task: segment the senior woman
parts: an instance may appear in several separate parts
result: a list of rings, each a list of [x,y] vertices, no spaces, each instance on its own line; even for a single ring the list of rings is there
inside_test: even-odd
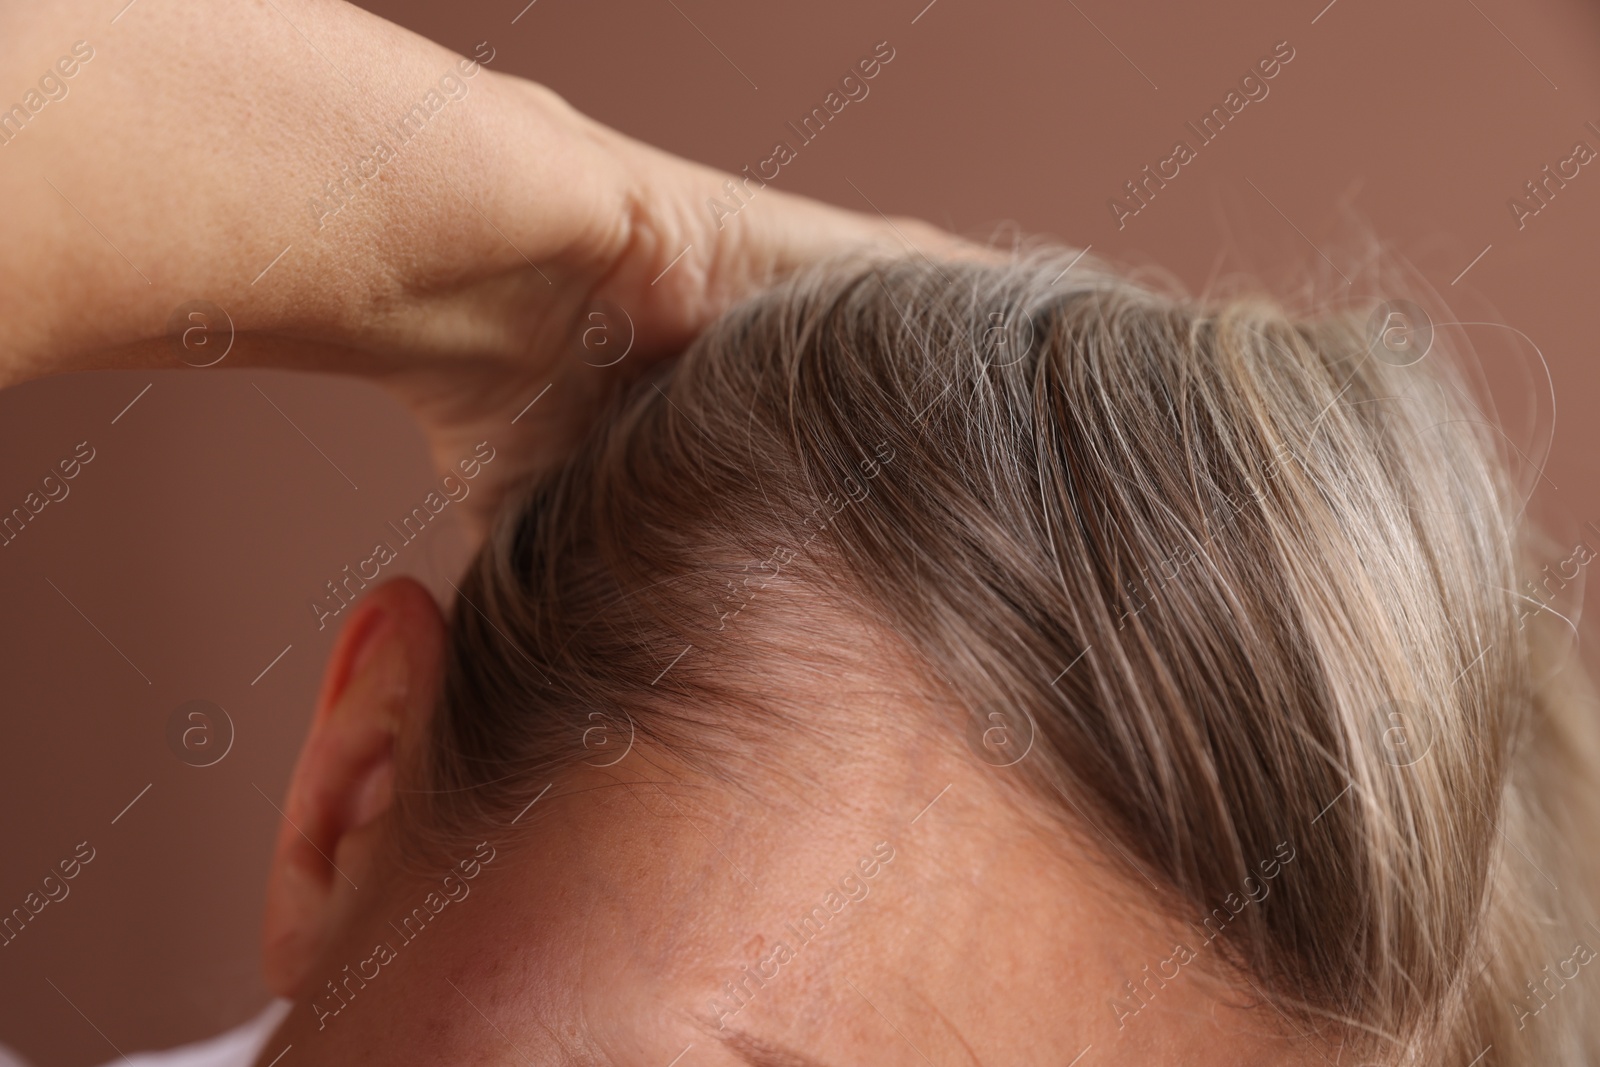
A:
[[[45,70],[0,144],[0,188],[13,238],[0,247],[6,381],[71,370],[202,362],[223,308],[236,335],[227,360],[369,376],[408,401],[446,467],[492,436],[509,460],[480,466],[482,549],[447,609],[409,579],[355,586],[286,800],[263,937],[269,983],[282,998],[249,1027],[150,1064],[684,1064],[1577,1064],[1593,1053],[1593,870],[1573,841],[1592,840],[1597,730],[1581,676],[1558,684],[1516,602],[1521,513],[1495,449],[1444,358],[1391,362],[1344,312],[1294,316],[1266,301],[1200,302],[1143,287],[1068,249],[973,250],[915,222],[864,218],[771,191],[733,219],[705,209],[729,179],[596,126],[535,85],[486,70],[493,48],[458,57],[350,7],[278,0],[214,11],[203,28],[154,2],[116,19],[95,4],[65,4],[0,34],[8,69]],[[588,316],[605,305],[628,310],[645,370],[583,358]],[[215,133],[248,125],[273,151],[231,152]],[[116,244],[89,221],[117,213]]]

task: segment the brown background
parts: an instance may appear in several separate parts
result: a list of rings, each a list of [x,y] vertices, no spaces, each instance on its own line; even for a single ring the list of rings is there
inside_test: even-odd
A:
[[[727,0],[537,1],[513,24],[524,0],[469,0],[449,4],[371,3],[372,9],[465,54],[488,40],[496,69],[538,78],[599,119],[669,150],[731,169],[756,162],[880,40],[897,50],[870,90],[781,172],[777,185],[852,207],[916,214],[976,237],[1015,228],[1065,239],[1126,262],[1160,265],[1197,288],[1220,266],[1280,279],[1309,264],[1356,268],[1351,214],[1410,261],[1462,321],[1503,323],[1522,331],[1550,366],[1508,328],[1452,327],[1476,346],[1513,439],[1544,471],[1536,507],[1569,546],[1580,522],[1598,519],[1593,318],[1600,166],[1589,166],[1519,233],[1505,201],[1581,138],[1600,148],[1585,120],[1600,122],[1600,13],[1578,0],[1425,0],[1402,7],[1363,0],[1178,4],[991,2],[956,0],[760,5]],[[394,403],[356,382],[224,369],[50,379],[0,394],[0,510],[8,510],[83,439],[98,450],[64,502],[50,505],[0,557],[5,744],[0,749],[0,912],[18,905],[50,867],[88,839],[98,856],[0,957],[0,1037],[44,1066],[95,1064],[124,1052],[192,1040],[243,1020],[265,1001],[255,946],[263,877],[282,792],[334,630],[318,633],[305,602],[433,485],[421,437]],[[1105,203],[1283,39],[1297,55],[1215,143],[1119,232]],[[235,747],[215,767],[186,767],[168,750],[163,732],[173,707],[195,697],[221,703],[236,724]],[[463,559],[456,531],[437,527],[403,553],[399,567],[439,588]],[[1492,247],[1456,286],[1450,283],[1488,245]]]

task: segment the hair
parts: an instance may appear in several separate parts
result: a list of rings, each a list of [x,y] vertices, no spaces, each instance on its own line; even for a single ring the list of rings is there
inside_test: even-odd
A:
[[[905,721],[945,723],[954,746],[996,721],[1028,735],[1026,754],[998,772],[1102,843],[1107,861],[1216,946],[1206,958],[1303,1034],[1350,1059],[1397,1064],[1578,1064],[1600,1051],[1596,1030],[1593,843],[1600,750],[1587,682],[1571,663],[1560,670],[1518,613],[1517,581],[1531,544],[1497,430],[1484,419],[1438,336],[1424,359],[1399,366],[1353,308],[1291,313],[1261,296],[1200,302],[1128,278],[1064,249],[1037,249],[1001,262],[845,259],[810,269],[726,312],[681,357],[628,387],[572,458],[507,507],[462,586],[415,819],[448,835],[508,822],[561,763],[596,755],[589,730],[624,728],[734,777],[767,732],[806,728],[805,686],[774,682],[774,666],[901,675],[921,697]]]

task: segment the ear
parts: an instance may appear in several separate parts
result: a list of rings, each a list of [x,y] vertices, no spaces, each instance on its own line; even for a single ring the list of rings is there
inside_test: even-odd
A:
[[[264,967],[269,987],[282,996],[296,996],[337,929],[362,892],[375,896],[379,888],[362,883],[376,869],[373,860],[383,827],[379,818],[392,803],[396,742],[399,737],[421,738],[437,694],[446,632],[443,618],[429,591],[412,579],[398,578],[368,592],[345,624],[329,661],[313,721],[290,782],[269,877],[263,935]]]

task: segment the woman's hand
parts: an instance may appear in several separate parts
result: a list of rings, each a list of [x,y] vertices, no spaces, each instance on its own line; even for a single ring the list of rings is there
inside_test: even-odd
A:
[[[18,8],[0,15],[0,69],[40,73],[43,105],[0,129],[0,203],[7,206],[7,240],[0,242],[0,383],[95,367],[174,368],[211,360],[225,320],[232,344],[222,368],[263,365],[360,375],[384,382],[420,416],[441,466],[452,465],[486,438],[515,460],[493,468],[501,481],[552,460],[586,423],[605,381],[679,348],[733,301],[799,264],[856,246],[936,254],[956,246],[925,225],[842,211],[763,187],[738,215],[718,221],[707,200],[725,198],[726,175],[650,148],[594,123],[536,84],[490,71],[492,43],[463,58],[356,8],[329,0],[284,0],[211,9],[202,21],[172,4],[66,0],[23,18]],[[201,299],[224,314],[206,318],[212,347],[199,354],[184,347],[185,309]]]
[[[924,223],[846,212],[683,160],[625,137],[579,114],[546,90],[525,80],[496,75],[488,79],[506,128],[491,130],[505,172],[498,187],[484,193],[495,205],[477,222],[491,246],[464,283],[417,294],[407,312],[420,332],[430,324],[457,324],[441,350],[417,350],[382,379],[410,406],[428,433],[441,471],[469,454],[477,441],[490,440],[508,460],[497,465],[489,492],[475,494],[483,518],[504,487],[557,460],[589,423],[607,386],[680,349],[729,305],[804,263],[852,249],[892,254],[918,247],[934,255],[977,251]],[[725,182],[739,181],[749,206],[720,223],[709,201],[728,202]],[[504,332],[484,336],[491,323]]]

